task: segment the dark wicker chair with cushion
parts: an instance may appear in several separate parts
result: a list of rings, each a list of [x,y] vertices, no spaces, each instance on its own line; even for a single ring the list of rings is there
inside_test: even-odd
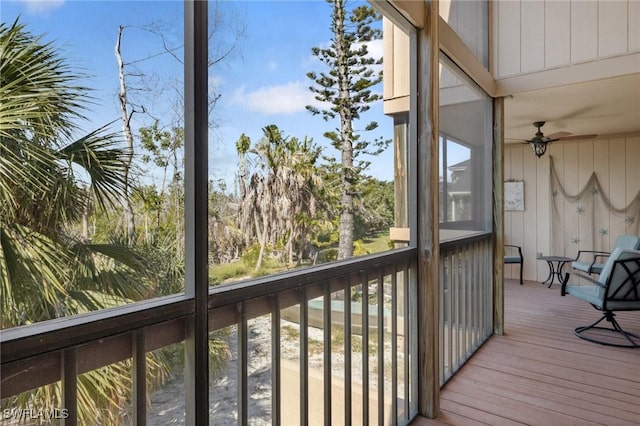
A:
[[[636,348],[640,347],[640,336],[624,330],[615,318],[614,311],[640,311],[640,251],[616,248],[609,257],[603,268],[597,281],[589,276],[576,272],[565,275],[561,290],[561,295],[570,294],[589,303],[595,308],[603,312],[603,316],[591,325],[575,328],[575,334],[580,338],[605,345]],[[610,323],[611,327],[597,326],[605,319]],[[587,283],[575,284],[579,279]],[[568,284],[571,278],[574,284]]]
[[[516,245],[505,245],[506,250],[505,248],[504,264],[520,264],[520,285],[523,285],[523,256],[521,247]]]

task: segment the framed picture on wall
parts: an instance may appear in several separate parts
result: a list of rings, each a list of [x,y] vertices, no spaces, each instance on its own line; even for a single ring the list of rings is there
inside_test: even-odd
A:
[[[509,180],[504,182],[504,197],[505,211],[524,211],[524,181],[520,180]]]

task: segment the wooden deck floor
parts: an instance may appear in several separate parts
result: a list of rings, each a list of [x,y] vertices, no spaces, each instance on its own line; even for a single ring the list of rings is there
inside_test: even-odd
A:
[[[517,424],[540,425],[640,425],[640,349],[613,348],[585,341],[574,336],[573,328],[589,324],[597,319],[600,313],[587,304],[571,296],[561,297],[558,284],[549,289],[537,282],[525,282],[524,287],[510,280],[505,285],[505,335],[492,337],[443,388],[441,394],[441,411],[436,419],[417,419],[412,425],[510,425]],[[617,318],[626,330],[640,334],[640,312],[618,313]]]

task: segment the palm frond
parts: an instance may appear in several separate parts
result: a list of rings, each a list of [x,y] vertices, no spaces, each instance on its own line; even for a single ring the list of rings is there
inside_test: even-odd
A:
[[[102,292],[91,290],[69,290],[69,295],[75,305],[75,310],[79,313],[91,312],[96,310],[119,306],[132,302],[132,300],[114,295]]]
[[[127,246],[116,244],[87,244],[80,241],[73,241],[71,248],[75,262],[73,289],[82,290],[92,290],[124,299],[130,300],[139,300],[150,295],[146,278],[151,274],[142,256]]]
[[[87,100],[87,88],[72,83],[81,77],[72,72],[70,68],[58,55],[51,43],[42,43],[42,37],[37,37],[26,31],[25,26],[16,20],[12,25],[0,22],[0,138],[10,138],[16,131],[27,132],[47,143],[54,143],[61,134],[69,136],[74,129],[74,120],[83,116],[79,111],[83,110]]]
[[[72,262],[67,250],[49,238],[26,227],[16,224],[0,224],[0,261],[2,272],[1,278],[3,322],[14,326],[29,322],[39,321],[63,315],[65,307],[65,302],[68,297],[66,286],[70,279],[69,271],[66,265]],[[28,318],[23,317],[23,313],[28,313]]]
[[[106,125],[88,134],[64,147],[57,152],[59,158],[82,167],[91,179],[91,187],[97,203],[103,208],[116,205],[118,198],[124,194],[126,187],[126,159],[129,154],[126,148],[119,146],[120,142],[118,133],[104,133],[109,125]]]
[[[59,165],[56,157],[52,151],[35,143],[17,137],[10,139],[0,138],[0,199],[2,203],[0,207],[0,214],[5,218],[16,218],[18,209],[24,210],[25,204],[33,201],[40,202],[40,198],[56,185],[60,177]]]
[[[146,271],[145,258],[127,246],[112,244],[87,244],[87,248],[96,253],[100,253],[140,273],[144,274],[149,271]]]

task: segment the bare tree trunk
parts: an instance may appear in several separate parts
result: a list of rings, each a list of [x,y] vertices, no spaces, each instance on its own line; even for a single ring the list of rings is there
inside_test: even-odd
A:
[[[290,232],[286,247],[287,252],[288,264],[291,265],[293,264],[294,248],[296,236],[296,231],[294,226],[290,226],[289,229]]]
[[[124,216],[126,237],[128,243],[132,245],[135,234],[135,220],[130,198],[129,174],[132,162],[134,149],[134,142],[130,124],[132,113],[128,113],[127,94],[125,80],[124,63],[122,59],[120,47],[122,35],[124,30],[124,26],[119,26],[115,49],[115,54],[118,64],[120,88],[118,97],[120,102],[121,116],[123,124],[123,130],[128,150],[128,154],[125,163],[125,181],[124,192],[121,201]]]
[[[184,205],[182,199],[185,195],[178,192],[174,198],[175,198],[174,202],[176,227],[176,255],[177,259],[184,260],[184,246],[185,248],[184,239],[184,211],[181,211],[180,207]]]
[[[267,220],[265,216],[263,219],[263,229],[260,233],[259,226],[259,220],[258,216],[255,216],[256,236],[260,237],[260,249],[258,258],[256,264],[255,269],[256,273],[261,268],[264,256],[265,249],[266,245],[267,235]]]
[[[84,243],[90,242],[89,233],[89,217],[91,214],[91,199],[89,187],[85,187],[86,197],[84,201],[84,206],[82,216],[82,231],[81,238]]]

